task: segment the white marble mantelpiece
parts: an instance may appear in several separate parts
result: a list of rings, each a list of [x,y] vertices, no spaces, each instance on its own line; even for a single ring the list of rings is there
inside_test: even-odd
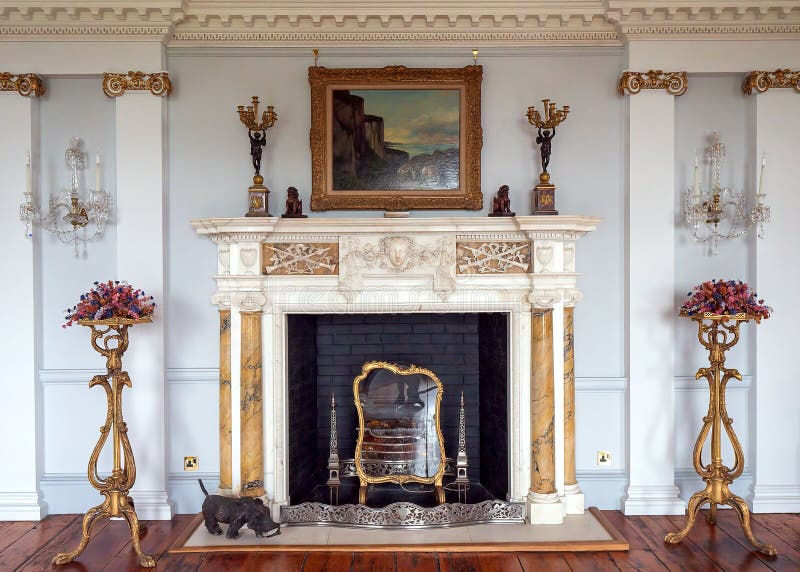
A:
[[[194,229],[218,244],[217,289],[212,302],[230,313],[232,492],[241,491],[241,424],[240,399],[241,313],[261,311],[264,420],[264,489],[277,515],[279,506],[288,504],[286,314],[445,312],[507,312],[509,316],[509,500],[529,503],[528,519],[534,523],[561,523],[565,512],[583,512],[583,497],[578,487],[564,488],[564,393],[563,310],[581,299],[575,267],[576,241],[597,227],[599,218],[579,216],[523,216],[384,219],[380,218],[216,218],[191,221]],[[552,310],[555,475],[556,493],[545,495],[531,492],[531,325],[532,309]]]

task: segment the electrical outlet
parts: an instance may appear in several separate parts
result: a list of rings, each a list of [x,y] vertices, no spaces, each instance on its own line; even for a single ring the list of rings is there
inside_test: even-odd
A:
[[[604,451],[597,451],[597,466],[610,466],[612,463],[612,457],[610,452]]]
[[[198,458],[197,456],[184,456],[184,471],[198,471],[199,467]]]

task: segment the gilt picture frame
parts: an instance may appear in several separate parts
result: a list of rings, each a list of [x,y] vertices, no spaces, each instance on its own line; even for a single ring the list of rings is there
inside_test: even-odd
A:
[[[369,209],[400,211],[419,209],[456,209],[479,210],[484,206],[481,188],[481,151],[482,147],[481,102],[482,65],[471,65],[461,68],[408,68],[400,65],[378,68],[328,68],[313,65],[308,71],[311,95],[311,119],[310,142],[312,158],[312,184],[311,209],[315,211]]]

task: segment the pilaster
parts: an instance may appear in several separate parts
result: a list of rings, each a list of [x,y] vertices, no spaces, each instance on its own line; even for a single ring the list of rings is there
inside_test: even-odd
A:
[[[685,506],[675,485],[675,415],[674,380],[675,375],[674,294],[675,219],[674,206],[674,146],[675,96],[686,91],[686,75],[680,72],[651,71],[643,73],[625,72],[619,82],[619,92],[629,92],[628,223],[628,313],[629,319],[628,348],[629,392],[629,484],[624,502],[624,514],[684,514]]]
[[[262,313],[258,311],[241,312],[241,360],[240,364],[241,392],[240,398],[241,420],[241,489],[236,491],[242,496],[259,497],[265,495],[264,480],[263,381],[262,354]]]
[[[553,308],[532,310],[531,388],[531,482],[527,505],[531,524],[560,524],[564,517],[563,505],[559,497],[556,484],[556,456],[554,375],[553,332]]]
[[[778,82],[774,73],[759,72],[763,80],[752,97],[755,113],[755,155],[750,158],[751,165],[759,165],[763,155],[767,160],[763,189],[772,210],[772,220],[767,228],[768,235],[765,240],[753,239],[755,252],[755,286],[758,293],[776,310],[772,317],[754,328],[756,337],[756,374],[754,382],[756,419],[755,445],[753,449],[755,473],[752,512],[800,512],[800,468],[797,461],[797,452],[800,448],[800,417],[797,406],[800,401],[800,386],[797,382],[791,345],[800,319],[800,310],[793,285],[800,281],[800,251],[796,246],[797,221],[800,216],[800,198],[798,194],[796,174],[797,151],[800,147],[800,90],[789,82]],[[751,180],[755,188],[760,169],[753,169]],[[799,86],[800,72],[793,73],[795,86]]]
[[[3,191],[0,195],[0,239],[4,246],[3,271],[0,275],[0,297],[7,302],[4,309],[4,323],[9,332],[0,345],[0,361],[3,365],[0,380],[3,390],[3,398],[0,402],[0,418],[7,429],[3,445],[4,464],[0,474],[0,520],[39,520],[47,514],[47,506],[39,489],[39,481],[43,468],[41,392],[38,380],[41,317],[37,307],[40,289],[40,229],[35,227],[30,238],[26,237],[24,225],[18,220],[19,208],[26,186],[25,160],[27,151],[31,152],[34,177],[33,188],[37,187],[35,175],[39,157],[36,137],[37,93],[20,85],[16,76],[0,74],[0,121],[5,136],[0,137],[0,170],[3,182]]]
[[[230,494],[232,489],[232,481],[231,476],[232,468],[231,459],[232,453],[231,430],[231,313],[229,309],[219,311],[220,317],[220,352],[219,375],[219,433],[220,465],[220,479],[219,486],[220,492]]]
[[[164,167],[165,143],[164,131],[165,103],[163,97],[144,90],[132,88],[115,100],[117,191],[117,275],[143,290],[160,302],[165,300],[165,171]],[[126,365],[134,383],[134,390],[130,392],[127,415],[130,439],[137,454],[137,481],[132,492],[140,518],[144,520],[159,520],[172,518],[172,509],[167,496],[166,484],[165,395],[165,311],[157,311],[156,320],[136,332],[136,341],[128,352]]]
[[[563,338],[564,366],[563,384],[564,398],[564,498],[566,514],[583,514],[585,506],[584,496],[578,484],[576,475],[575,426],[575,383],[574,360],[574,307],[567,305],[564,309],[564,334]]]

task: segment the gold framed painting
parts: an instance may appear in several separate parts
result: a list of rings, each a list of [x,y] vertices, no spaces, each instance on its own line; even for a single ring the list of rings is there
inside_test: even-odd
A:
[[[349,68],[331,69],[319,66],[308,68],[311,96],[312,210],[369,209],[399,210],[420,209],[461,209],[480,210],[483,205],[480,170],[482,141],[481,112],[482,65],[472,65],[462,68],[409,68],[402,66],[379,68]]]

